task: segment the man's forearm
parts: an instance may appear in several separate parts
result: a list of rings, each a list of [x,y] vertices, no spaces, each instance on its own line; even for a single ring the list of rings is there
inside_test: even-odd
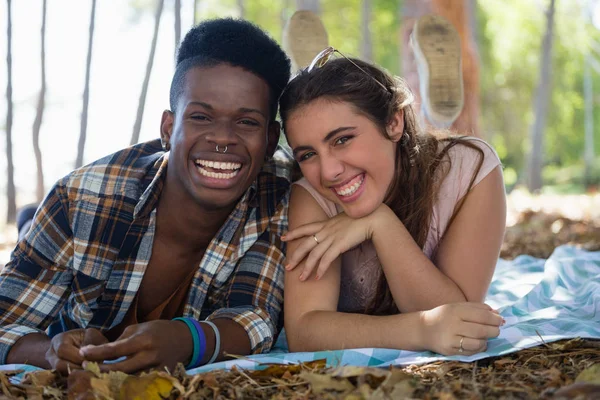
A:
[[[45,356],[50,346],[51,340],[47,335],[40,333],[32,333],[24,336],[17,341],[12,347],[8,354],[6,362],[9,364],[27,364],[37,366],[46,369],[50,369],[51,367]]]
[[[220,346],[219,355],[215,361],[220,361],[226,358],[223,354],[244,355],[250,354],[251,349],[250,340],[246,331],[241,325],[234,321],[226,318],[215,318],[212,322],[217,326],[220,336]],[[203,329],[206,337],[206,351],[201,364],[206,364],[213,355],[215,348],[215,336],[212,328],[207,324],[202,324]]]

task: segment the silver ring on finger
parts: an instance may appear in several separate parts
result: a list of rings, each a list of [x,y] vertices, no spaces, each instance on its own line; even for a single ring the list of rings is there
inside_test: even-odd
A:
[[[316,235],[313,234],[312,236],[314,240],[317,244],[320,244],[319,240],[317,239]]]
[[[465,336],[461,336],[461,339],[460,339],[458,352],[461,353],[465,352],[464,351],[463,345],[464,337]]]

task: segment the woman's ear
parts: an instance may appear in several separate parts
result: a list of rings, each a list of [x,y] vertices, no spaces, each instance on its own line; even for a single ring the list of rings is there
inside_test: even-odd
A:
[[[404,132],[404,113],[402,109],[394,113],[394,114],[391,120],[386,127],[387,133],[390,138],[393,142],[397,142],[401,139]]]

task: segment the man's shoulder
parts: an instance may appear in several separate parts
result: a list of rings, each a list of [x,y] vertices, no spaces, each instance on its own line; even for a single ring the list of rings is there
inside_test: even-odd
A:
[[[257,178],[257,187],[258,207],[267,212],[261,214],[270,216],[274,214],[282,202],[287,204],[286,199],[288,198],[291,181],[291,177],[294,163],[289,151],[281,146],[278,147],[272,158],[266,161]]]
[[[152,179],[152,170],[157,168],[157,163],[164,154],[159,140],[153,140],[148,142],[140,143],[118,151],[99,159],[73,171],[58,182],[69,191],[75,191],[84,195],[99,196],[108,196],[133,192],[138,193],[146,184],[145,180]]]
[[[278,178],[284,179],[290,182],[294,163],[290,148],[279,144],[273,156],[266,163],[261,171],[272,175]]]
[[[258,190],[263,196],[271,193],[285,191],[289,190],[291,182],[291,177],[293,166],[293,159],[292,159],[289,151],[280,145],[279,144],[273,156],[266,161],[261,170],[258,176]]]

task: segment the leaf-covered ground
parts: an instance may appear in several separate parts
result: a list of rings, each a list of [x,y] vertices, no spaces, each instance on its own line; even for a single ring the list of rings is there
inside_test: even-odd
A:
[[[324,368],[324,361],[318,361],[292,366],[270,365],[263,371],[223,370],[188,376],[182,368],[171,374],[164,371],[133,376],[120,373],[103,374],[93,365],[87,371],[75,371],[68,377],[58,376],[49,370],[28,374],[20,385],[10,383],[10,374],[0,374],[1,399],[162,399],[360,399],[545,399],[600,399],[600,341],[572,339],[528,349],[503,357],[490,358],[473,363],[449,362],[437,362],[420,366],[386,369],[352,367]]]

